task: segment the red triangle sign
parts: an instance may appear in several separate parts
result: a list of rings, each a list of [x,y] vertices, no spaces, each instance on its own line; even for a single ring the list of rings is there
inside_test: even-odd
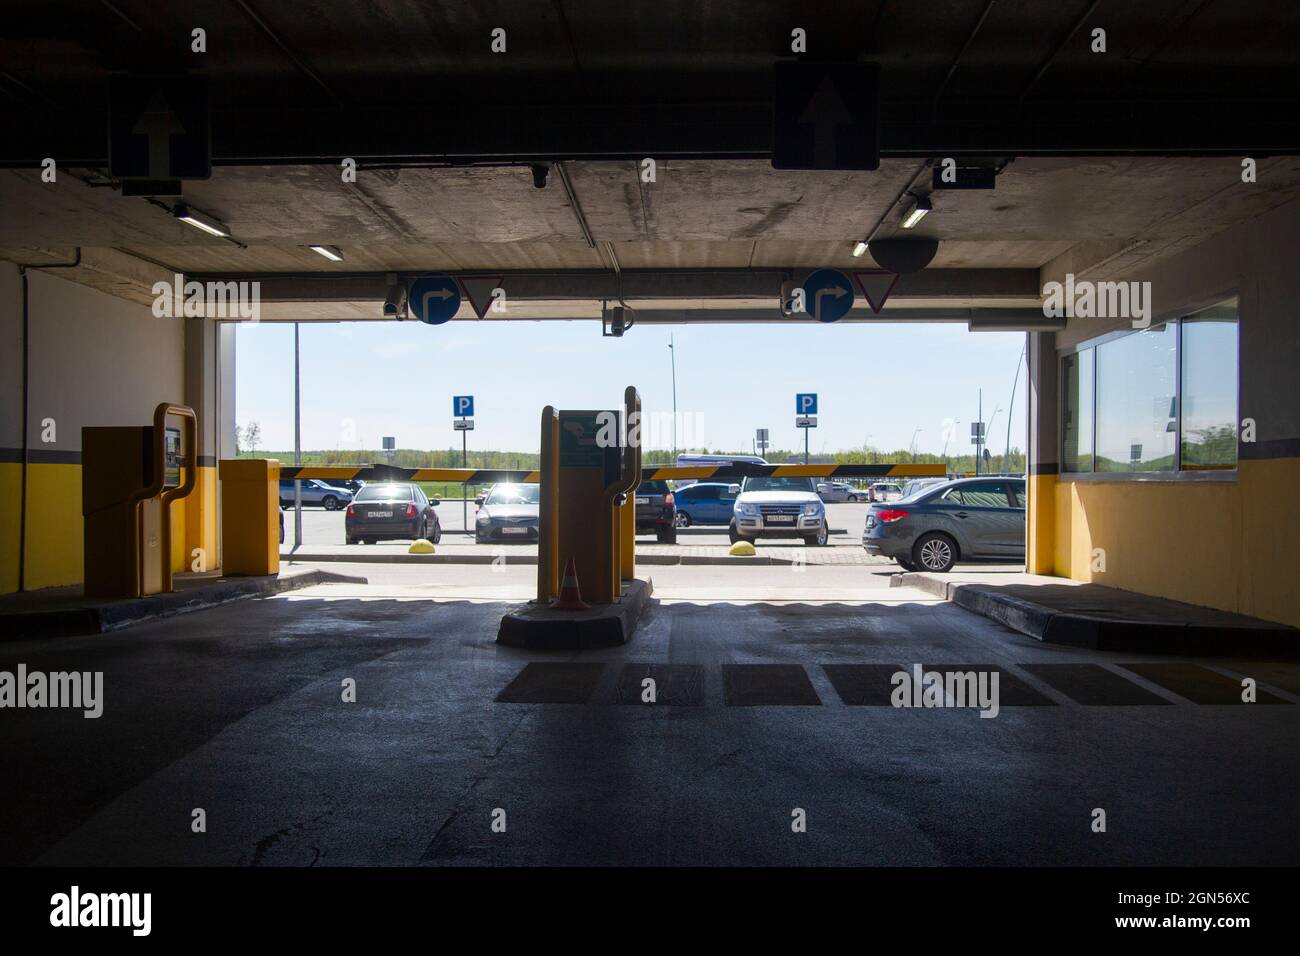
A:
[[[855,279],[867,303],[875,314],[879,314],[899,278],[899,274],[883,270],[860,270],[853,273]]]
[[[483,319],[493,303],[493,292],[502,286],[505,277],[499,276],[459,276],[458,280],[462,291],[479,319]]]

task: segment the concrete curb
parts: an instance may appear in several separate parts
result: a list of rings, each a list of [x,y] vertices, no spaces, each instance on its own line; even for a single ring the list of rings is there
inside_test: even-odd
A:
[[[1300,658],[1300,630],[1280,624],[1241,617],[1241,623],[1207,624],[1177,618],[1180,603],[1168,601],[1172,615],[1168,621],[1104,616],[1066,611],[1032,601],[992,585],[941,580],[938,576],[917,572],[893,575],[890,587],[914,587],[948,600],[960,607],[1000,623],[1009,628],[1043,642],[1091,649],[1195,656],[1228,654],[1235,657]]]
[[[280,556],[283,563],[364,563],[387,564],[450,564],[491,565],[498,556],[489,554],[370,554],[348,555],[333,553],[301,553],[295,556],[284,554]],[[776,566],[788,566],[796,563],[793,559],[777,556],[761,555],[752,557],[644,554],[637,556],[636,564],[650,566],[707,565]],[[535,553],[514,555],[506,551],[505,560],[507,564],[536,565],[539,559]],[[811,566],[822,566],[818,561],[804,562]],[[871,566],[847,564],[824,566]]]
[[[536,650],[576,650],[620,646],[630,639],[650,600],[654,585],[649,579],[636,579],[628,583],[620,604],[595,606],[585,611],[560,611],[532,604],[522,605],[503,616],[496,640],[501,645]]]
[[[311,570],[292,574],[222,580],[211,584],[160,595],[87,604],[77,607],[2,613],[0,619],[5,641],[104,634],[154,620],[211,608],[249,598],[270,596],[292,590],[328,583],[368,583],[366,578],[318,570]]]

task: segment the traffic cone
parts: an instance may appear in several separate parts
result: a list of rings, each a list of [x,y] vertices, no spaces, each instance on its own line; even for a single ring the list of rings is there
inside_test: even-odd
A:
[[[570,557],[567,561],[562,578],[559,596],[551,605],[552,609],[573,610],[582,610],[591,607],[581,599],[574,558]]]

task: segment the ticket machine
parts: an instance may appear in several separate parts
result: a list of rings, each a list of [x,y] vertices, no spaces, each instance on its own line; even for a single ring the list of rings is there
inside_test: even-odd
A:
[[[126,598],[172,591],[171,503],[191,494],[197,479],[197,417],[191,408],[164,402],[156,407],[153,425],[82,428],[82,486],[84,529],[84,586],[86,597]]]

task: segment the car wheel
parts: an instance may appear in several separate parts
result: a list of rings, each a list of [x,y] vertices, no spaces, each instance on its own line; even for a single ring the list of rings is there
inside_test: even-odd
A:
[[[828,527],[824,518],[822,524],[816,534],[803,536],[807,546],[817,546],[819,547],[828,545],[829,534]]]
[[[322,505],[326,511],[333,511],[337,510],[339,506],[339,502],[337,497],[331,495],[327,495],[322,500]]]
[[[430,539],[432,543],[436,544],[440,542],[441,536],[441,530],[440,523],[435,521],[433,528],[432,538]]]
[[[676,529],[671,529],[658,531],[656,535],[658,543],[675,544],[677,540]]]
[[[345,536],[345,545],[353,545],[357,543],[357,539],[350,536]]]
[[[739,534],[734,523],[729,526],[729,538],[731,543],[734,544],[748,539]]]
[[[947,573],[955,564],[958,557],[956,541],[944,533],[932,532],[921,536],[913,546],[912,561],[921,570],[937,573]]]
[[[684,512],[678,511],[674,520],[675,527],[680,528],[686,528],[691,526],[691,520],[689,514]]]

